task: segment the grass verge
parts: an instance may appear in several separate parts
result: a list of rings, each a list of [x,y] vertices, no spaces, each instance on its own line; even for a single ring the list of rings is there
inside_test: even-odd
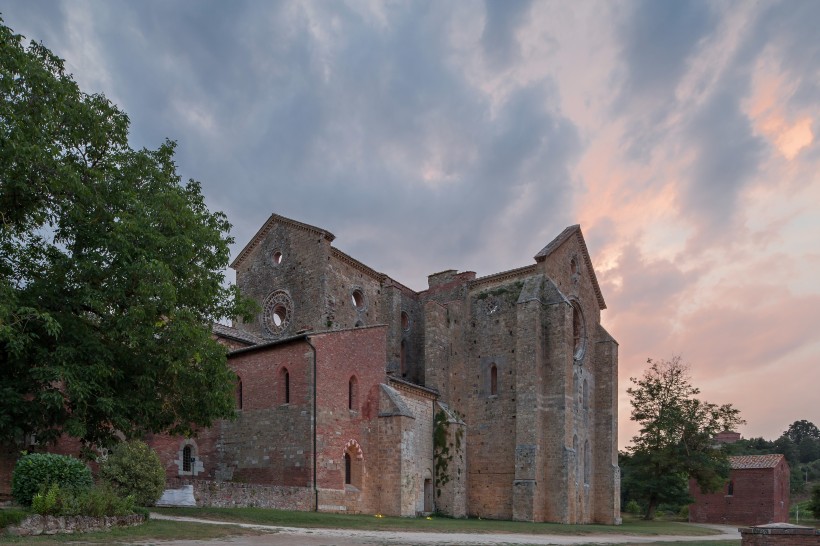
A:
[[[549,523],[537,523],[474,519],[455,519],[442,517],[420,518],[376,517],[372,516],[288,511],[257,508],[155,508],[156,512],[164,515],[189,517],[222,521],[293,527],[355,529],[371,530],[485,533],[553,534],[562,535],[583,535],[588,534],[701,536],[719,534],[715,530],[673,521],[645,521],[631,517],[625,517],[623,525],[618,526],[598,525],[568,525]]]

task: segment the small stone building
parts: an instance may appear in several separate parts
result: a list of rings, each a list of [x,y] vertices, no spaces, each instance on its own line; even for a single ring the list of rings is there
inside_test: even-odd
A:
[[[606,307],[579,225],[568,227],[522,267],[486,276],[449,270],[429,275],[427,289],[418,292],[333,247],[334,236],[326,230],[272,214],[232,263],[241,292],[259,303],[261,311],[252,321],[214,326],[214,335],[228,348],[228,364],[236,373],[237,420],[218,422],[193,438],[151,437],[148,442],[160,453],[171,486],[193,485],[197,503],[220,506],[248,505],[295,509],[411,516],[437,511],[446,515],[570,523],[619,523],[620,476],[617,461],[617,343],[601,325],[601,311]]]
[[[703,493],[694,480],[690,480],[690,494],[694,499],[694,503],[689,506],[689,522],[758,525],[784,522],[788,522],[790,475],[789,466],[784,456],[780,454],[771,455],[749,455],[728,457],[731,467],[729,479],[722,490],[714,493]]]

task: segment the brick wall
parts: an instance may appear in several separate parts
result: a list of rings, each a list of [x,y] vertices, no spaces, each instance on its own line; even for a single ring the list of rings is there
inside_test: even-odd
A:
[[[789,473],[787,464],[783,461],[776,468],[746,469],[733,469],[730,473],[730,480],[733,484],[733,494],[729,496],[728,483],[719,491],[714,493],[703,493],[694,481],[690,481],[690,493],[695,500],[689,510],[689,521],[701,523],[737,523],[749,525],[757,525],[787,521],[789,502]]]

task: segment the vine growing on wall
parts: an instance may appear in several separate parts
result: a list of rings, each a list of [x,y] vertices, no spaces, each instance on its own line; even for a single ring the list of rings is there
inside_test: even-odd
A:
[[[456,454],[460,454],[462,445],[463,429],[459,427],[454,434],[454,441],[448,441],[449,424],[448,415],[443,409],[435,414],[434,421],[434,430],[433,439],[434,443],[435,473],[437,496],[441,496],[441,487],[445,486],[451,479],[451,475],[449,471],[449,466]]]

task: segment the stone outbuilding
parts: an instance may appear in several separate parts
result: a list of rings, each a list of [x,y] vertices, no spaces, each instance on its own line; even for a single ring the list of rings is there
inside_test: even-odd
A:
[[[787,522],[789,506],[790,469],[785,457],[779,453],[770,455],[746,455],[729,457],[730,467],[730,477],[722,490],[714,493],[703,493],[694,480],[690,480],[690,494],[694,499],[694,503],[689,506],[689,522],[706,523],[758,525]]]

